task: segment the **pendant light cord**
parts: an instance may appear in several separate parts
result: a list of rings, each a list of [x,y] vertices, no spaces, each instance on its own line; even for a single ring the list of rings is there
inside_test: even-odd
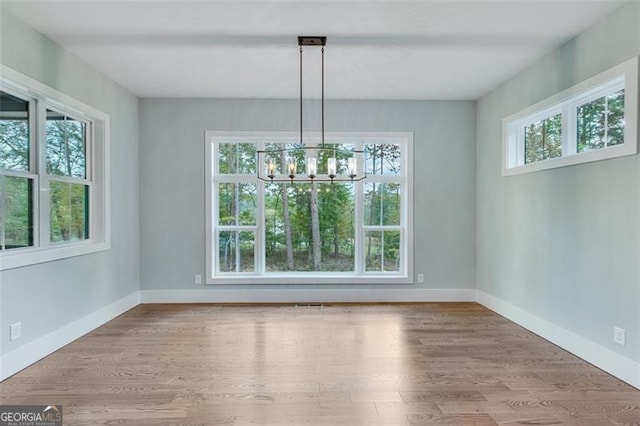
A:
[[[321,127],[322,147],[324,148],[325,141],[324,137],[325,133],[325,128],[324,105],[324,45],[321,50],[321,55],[322,59],[321,68],[322,69],[321,76],[322,85],[321,86]]]
[[[303,142],[303,90],[302,59],[302,55],[303,49],[300,45],[299,51],[300,55],[299,56],[300,82],[299,80],[300,88],[300,102],[299,106],[300,112],[300,144],[304,143]]]

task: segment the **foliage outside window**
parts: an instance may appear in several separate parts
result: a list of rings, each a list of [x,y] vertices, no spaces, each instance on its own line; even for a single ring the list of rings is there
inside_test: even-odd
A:
[[[551,117],[532,123],[525,127],[524,131],[525,147],[525,163],[527,164],[548,159],[561,157],[562,153],[562,126],[561,113]]]
[[[584,152],[619,145],[624,143],[624,130],[625,126],[624,113],[625,90],[621,89],[614,92],[578,106],[577,109],[577,130],[578,152]]]
[[[208,241],[208,276],[210,282],[223,282],[243,278],[244,282],[261,281],[276,277],[282,282],[291,282],[286,278],[324,277],[324,282],[339,281],[341,277],[384,275],[405,276],[408,272],[407,232],[409,228],[407,155],[410,145],[406,137],[371,137],[371,142],[365,138],[333,136],[327,145],[345,150],[362,149],[365,154],[358,161],[368,175],[366,181],[341,183],[274,183],[258,181],[256,174],[256,153],[258,149],[275,150],[287,148],[276,161],[278,170],[287,162],[287,154],[297,162],[297,174],[305,175],[304,150],[296,150],[300,145],[291,135],[246,137],[212,132],[207,141],[210,163],[210,205]],[[346,159],[337,151],[338,173],[346,173]],[[318,158],[318,174],[325,173],[326,159]]]
[[[33,172],[31,141],[33,134],[31,124],[34,119],[32,104],[28,99],[23,99],[5,92],[0,92],[0,247],[1,251],[34,246],[34,195],[33,190],[36,176]]]
[[[503,120],[503,148],[504,152],[503,175],[508,175],[540,170],[633,154],[637,152],[637,107],[638,99],[637,58],[611,69],[509,117]]]
[[[8,80],[0,81],[0,266],[5,269],[108,249],[107,187],[106,183],[107,169],[106,156],[108,117],[101,113],[3,66],[3,73],[15,77],[19,86]]]
[[[90,180],[86,179],[87,174],[88,130],[90,123],[72,118],[62,113],[47,109],[46,138],[47,168],[50,190],[50,242],[73,241],[89,239],[89,202],[91,193]]]

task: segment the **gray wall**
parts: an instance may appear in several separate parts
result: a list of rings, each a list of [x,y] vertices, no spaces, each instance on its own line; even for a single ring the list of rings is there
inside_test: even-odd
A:
[[[477,106],[477,265],[476,284],[479,289],[633,359],[639,359],[640,311],[639,247],[640,237],[639,173],[640,161],[638,155],[509,177],[501,177],[501,119],[640,53],[640,2],[632,2],[479,100]],[[627,329],[627,347],[612,343],[613,325]]]
[[[298,103],[294,100],[209,100],[143,99],[140,104],[141,153],[140,162],[141,190],[141,290],[204,288],[193,284],[193,275],[205,270],[204,130],[233,131],[295,131],[298,127]],[[424,288],[473,288],[475,265],[475,149],[475,102],[353,101],[331,101],[326,104],[327,131],[413,131],[415,184],[414,199],[415,272],[425,273]],[[319,130],[317,101],[305,108],[310,129]],[[212,291],[234,286],[206,286]],[[261,289],[276,287],[261,285]],[[399,286],[398,290],[414,286]]]
[[[3,10],[1,20],[1,63],[109,114],[111,118],[111,199],[112,247],[109,251],[0,272],[0,353],[4,354],[128,295],[139,290],[139,214],[138,189],[138,99],[10,14]],[[22,321],[22,337],[14,342],[8,342],[9,323]]]

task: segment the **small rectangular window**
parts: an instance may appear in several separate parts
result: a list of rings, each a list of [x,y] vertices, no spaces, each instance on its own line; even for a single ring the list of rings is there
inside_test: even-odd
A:
[[[638,58],[634,58],[538,103],[503,120],[503,176],[529,172],[630,155],[637,153],[638,93]]]

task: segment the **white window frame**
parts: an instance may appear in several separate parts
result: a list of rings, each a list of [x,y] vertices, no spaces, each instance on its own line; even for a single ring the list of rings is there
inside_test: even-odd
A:
[[[218,243],[216,236],[217,211],[213,203],[217,196],[216,183],[221,182],[256,183],[258,190],[257,198],[259,207],[263,201],[264,182],[257,180],[256,175],[230,175],[218,180],[215,172],[217,155],[215,141],[255,143],[258,149],[262,149],[265,143],[287,141],[298,142],[300,133],[292,132],[233,132],[205,131],[205,183],[206,229],[205,248],[206,284],[413,284],[413,172],[412,168],[413,150],[413,132],[325,132],[326,143],[355,143],[358,148],[363,143],[402,143],[401,176],[370,175],[366,180],[355,184],[356,223],[355,227],[356,253],[360,252],[359,244],[362,240],[365,227],[362,222],[364,217],[358,210],[362,204],[363,196],[362,186],[364,182],[375,180],[376,183],[399,182],[405,187],[404,195],[407,201],[402,203],[401,220],[404,226],[379,226],[375,230],[393,230],[401,228],[401,272],[364,272],[362,262],[356,255],[356,272],[288,272],[264,274],[261,268],[264,262],[264,242],[265,234],[263,209],[257,208],[256,226],[239,226],[225,227],[221,230],[246,228],[256,232],[255,241],[255,272],[235,273],[220,273],[215,263]],[[319,133],[307,132],[304,137],[308,144],[316,144],[320,137]]]
[[[0,89],[18,97],[30,101],[30,167],[28,172],[1,171],[3,175],[10,176],[28,177],[33,180],[33,246],[29,247],[0,251],[0,270],[5,270],[108,250],[111,244],[110,219],[110,166],[110,119],[109,115],[58,91],[6,66],[2,65],[0,69]],[[46,109],[51,109],[88,124],[86,161],[87,167],[85,179],[48,175],[46,168]],[[52,243],[49,235],[50,223],[49,180],[90,185],[89,210],[89,238],[81,241],[60,242]]]
[[[508,176],[562,167],[630,155],[636,154],[638,150],[638,57],[636,57],[601,73],[512,115],[502,119],[502,176]],[[577,152],[577,107],[594,100],[615,92],[625,88],[625,122],[624,143],[591,151]],[[524,130],[526,126],[558,114],[562,114],[562,157],[554,158],[525,164]]]

